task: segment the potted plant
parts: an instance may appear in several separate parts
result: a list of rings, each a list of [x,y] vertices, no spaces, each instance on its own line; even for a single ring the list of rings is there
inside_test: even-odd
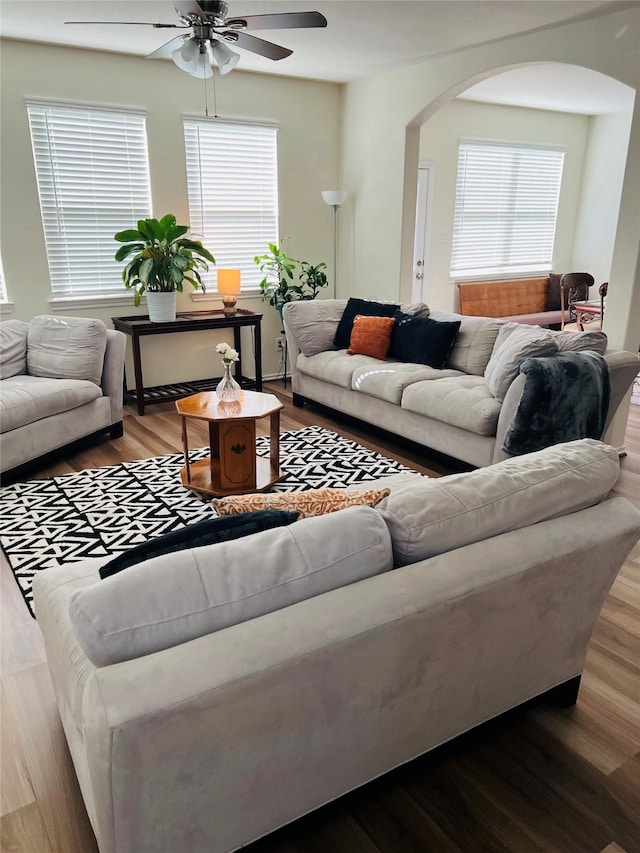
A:
[[[293,301],[314,299],[321,288],[327,285],[327,278],[324,272],[326,265],[322,262],[314,266],[305,261],[299,261],[287,255],[283,249],[281,240],[280,247],[273,243],[268,243],[268,252],[253,259],[264,276],[259,285],[262,293],[262,299],[277,309],[281,319],[284,304]]]
[[[183,282],[187,281],[196,289],[200,287],[205,290],[199,271],[209,270],[209,263],[215,264],[215,260],[209,251],[202,246],[201,242],[184,236],[189,230],[187,226],[177,225],[175,216],[168,214],[158,220],[152,218],[138,221],[137,228],[120,231],[113,236],[116,241],[125,244],[118,249],[115,255],[117,262],[129,259],[122,273],[125,288],[134,290],[134,304],[139,306],[142,294],[146,292],[149,318],[153,322],[162,322],[175,319],[175,291],[183,292]]]

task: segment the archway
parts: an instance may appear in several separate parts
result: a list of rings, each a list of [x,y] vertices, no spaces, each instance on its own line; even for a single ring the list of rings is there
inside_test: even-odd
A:
[[[634,90],[615,79],[575,65],[555,63],[524,63],[496,68],[492,72],[479,74],[447,90],[420,110],[406,127],[400,296],[409,301],[413,276],[413,241],[416,206],[415,191],[419,160],[434,163],[436,178],[432,209],[431,235],[429,259],[424,273],[430,284],[428,300],[436,309],[457,310],[455,287],[450,277],[451,243],[459,138],[473,138],[515,143],[561,146],[566,152],[554,255],[555,268],[564,271],[574,268],[592,269],[597,280],[609,280],[634,102]],[[547,71],[553,71],[553,99],[547,94],[550,110],[540,93],[533,108],[526,103],[534,93],[515,95],[516,86],[527,85],[527,77],[535,77],[539,93],[543,91]],[[483,90],[482,81],[493,90],[488,101],[480,93],[462,101],[466,94]],[[500,88],[512,91],[499,105],[494,93]],[[588,86],[589,99],[579,98],[579,84]]]

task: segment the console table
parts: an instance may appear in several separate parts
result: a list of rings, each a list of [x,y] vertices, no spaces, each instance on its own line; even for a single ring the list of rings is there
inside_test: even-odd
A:
[[[239,308],[234,316],[226,316],[222,310],[183,312],[177,314],[175,321],[163,322],[150,322],[148,316],[134,316],[112,317],[113,327],[131,337],[134,369],[135,390],[128,390],[125,375],[125,402],[136,402],[138,414],[144,415],[145,405],[176,400],[200,391],[213,389],[221,377],[150,387],[145,387],[143,376],[140,338],[144,336],[232,328],[234,336],[234,348],[238,351],[239,359],[235,364],[235,378],[242,387],[262,391],[261,330],[261,314]],[[245,377],[242,372],[241,327],[253,327],[255,331],[255,380]],[[212,347],[212,363],[221,362],[219,356]]]

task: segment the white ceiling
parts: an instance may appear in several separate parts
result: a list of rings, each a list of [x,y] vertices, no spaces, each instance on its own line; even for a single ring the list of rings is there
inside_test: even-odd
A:
[[[578,18],[597,16],[635,3],[612,0],[407,0],[259,0],[255,2],[229,0],[229,14],[233,16],[314,9],[323,13],[328,21],[327,29],[262,31],[255,34],[294,49],[294,55],[277,63],[241,50],[240,69],[344,83],[465,47],[493,41]],[[112,25],[65,25],[64,21],[132,21],[172,23],[177,21],[171,0],[0,0],[0,33],[3,37],[145,56],[180,32],[140,26]],[[610,79],[582,69],[551,65],[517,69],[486,81],[464,94],[475,99],[594,114],[628,109],[632,91]]]

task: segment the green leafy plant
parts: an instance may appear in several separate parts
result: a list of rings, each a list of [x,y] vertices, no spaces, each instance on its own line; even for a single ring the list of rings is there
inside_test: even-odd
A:
[[[147,290],[153,292],[182,292],[184,280],[188,282],[196,289],[206,290],[199,272],[209,270],[209,263],[215,264],[215,259],[209,251],[202,246],[201,242],[185,236],[189,230],[187,226],[177,225],[175,216],[168,214],[158,220],[152,218],[138,221],[137,228],[120,231],[113,236],[116,241],[125,244],[115,252],[115,260],[120,261],[130,258],[122,272],[125,289],[133,289],[135,306],[139,305],[142,294]]]
[[[279,246],[273,243],[268,243],[268,252],[253,259],[264,276],[259,284],[262,294],[262,298],[281,313],[283,304],[293,301],[314,299],[321,288],[327,285],[327,277],[323,271],[327,264],[321,263],[314,266],[305,261],[300,261],[288,256],[282,247],[282,240]]]

